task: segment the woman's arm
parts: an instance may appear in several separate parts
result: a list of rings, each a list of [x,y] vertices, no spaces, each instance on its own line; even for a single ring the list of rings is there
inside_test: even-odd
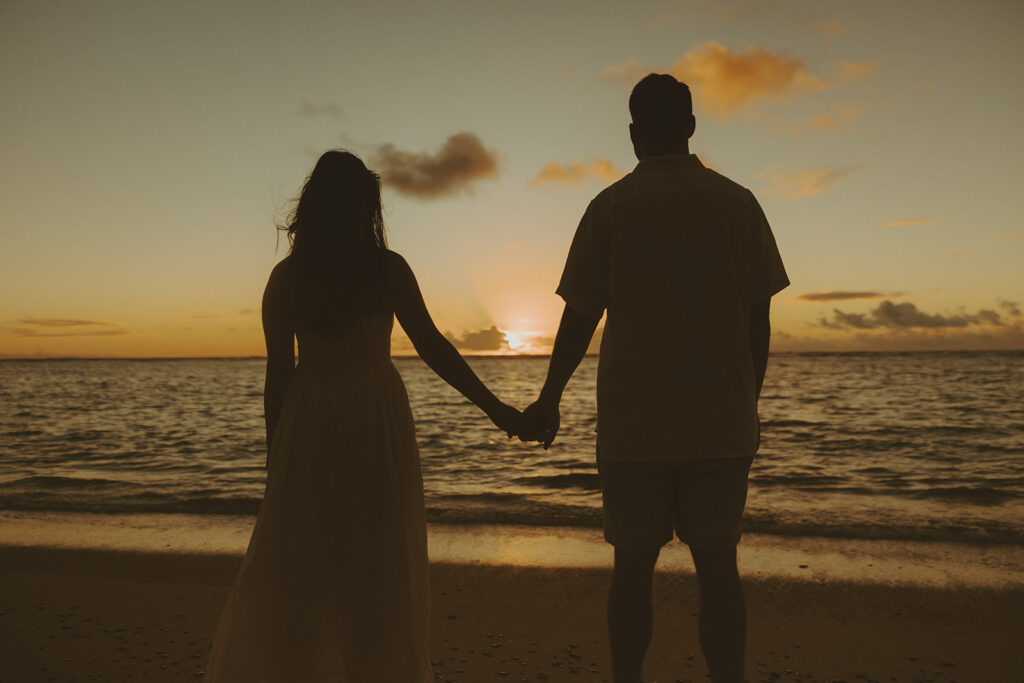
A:
[[[423,361],[444,380],[485,412],[495,425],[506,432],[510,437],[518,432],[520,415],[519,411],[503,403],[482,383],[451,343],[438,331],[427,310],[413,272],[403,257],[389,251],[389,282],[391,283],[396,317]]]
[[[262,316],[267,355],[267,368],[264,395],[264,401],[268,456],[274,430],[279,419],[285,393],[295,366],[294,333],[288,311],[286,281],[286,262],[282,261],[273,269],[264,293],[262,305]]]

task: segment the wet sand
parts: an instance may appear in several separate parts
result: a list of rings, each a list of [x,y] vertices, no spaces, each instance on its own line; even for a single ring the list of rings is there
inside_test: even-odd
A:
[[[200,681],[217,617],[241,559],[237,554],[181,554],[4,547],[0,547],[0,681]],[[905,585],[756,577],[746,580],[750,624],[748,674],[750,681],[1020,681],[1024,587],[1018,584],[985,587]],[[610,575],[606,568],[552,568],[436,563],[432,565],[433,603],[432,661],[439,681],[610,681],[603,601]],[[696,603],[694,577],[683,570],[657,574],[655,588],[655,634],[645,670],[646,681],[704,681],[706,672],[698,648],[695,626]]]

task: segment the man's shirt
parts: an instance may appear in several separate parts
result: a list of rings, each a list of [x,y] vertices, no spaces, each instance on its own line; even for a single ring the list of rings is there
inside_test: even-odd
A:
[[[629,175],[602,191],[589,205],[576,232],[557,291],[569,307],[595,320],[608,311],[600,351],[598,379],[598,448],[602,459],[625,461],[677,460],[719,457],[748,457],[756,451],[758,438],[754,371],[749,342],[751,304],[765,301],[790,284],[771,230],[753,193],[702,165],[695,155],[678,154],[644,158]]]

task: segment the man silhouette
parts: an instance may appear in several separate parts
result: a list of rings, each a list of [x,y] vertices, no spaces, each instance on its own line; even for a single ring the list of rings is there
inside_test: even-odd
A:
[[[557,292],[566,301],[545,383],[538,400],[524,411],[521,438],[551,444],[558,429],[560,394],[586,351],[601,316],[608,311],[599,357],[597,462],[602,483],[605,539],[614,546],[614,573],[607,605],[614,680],[618,683],[637,683],[652,630],[651,582],[659,551],[676,534],[691,550],[699,586],[699,641],[714,683],[743,681],[746,617],[736,558],[749,469],[760,439],[757,406],[768,356],[770,298],[789,284],[772,232],[753,193],[702,165],[687,147],[695,128],[690,90],[669,75],[649,74],[634,87],[629,100],[631,140],[639,162],[633,171],[592,199],[577,229]]]

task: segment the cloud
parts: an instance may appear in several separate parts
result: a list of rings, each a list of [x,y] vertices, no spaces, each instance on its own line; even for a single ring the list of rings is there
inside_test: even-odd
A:
[[[530,183],[535,187],[547,184],[560,184],[572,186],[579,186],[586,178],[595,178],[609,182],[617,181],[624,176],[625,172],[616,168],[612,162],[606,159],[595,157],[587,165],[579,162],[571,162],[564,165],[550,160]]]
[[[820,35],[828,37],[836,37],[845,35],[846,29],[844,25],[841,21],[834,19],[819,19],[815,24],[815,29]]]
[[[834,166],[815,169],[803,170],[790,173],[782,173],[772,170],[766,170],[757,174],[758,178],[767,179],[769,184],[763,190],[766,194],[778,196],[790,201],[794,201],[822,194],[827,189],[863,167],[863,163],[843,166]]]
[[[1010,234],[999,236],[999,240],[1007,241],[1011,241],[1024,240],[1024,232],[1019,232],[1021,233]]]
[[[854,291],[828,291],[826,292],[815,292],[802,294],[796,297],[798,299],[811,302],[820,302],[850,300],[868,300],[885,298],[886,295],[878,292],[868,291],[852,292]]]
[[[11,332],[13,336],[21,337],[44,338],[67,337],[110,336],[118,336],[132,334],[129,330],[119,329],[87,330],[66,329],[62,331],[30,328],[14,328]]]
[[[901,227],[921,224],[927,222],[934,220],[936,216],[927,216],[923,217],[913,218],[887,222],[882,224],[883,227]]]
[[[509,346],[504,332],[493,325],[489,328],[465,333],[460,339],[447,331],[444,335],[458,348],[471,351],[494,351],[507,350]]]
[[[874,73],[875,67],[871,63],[839,62],[831,76],[823,78],[811,72],[801,58],[767,50],[759,46],[748,46],[745,51],[734,51],[714,41],[694,46],[667,69],[655,68],[634,59],[629,60],[621,66],[611,66],[604,71],[607,78],[632,84],[651,71],[666,71],[690,86],[697,102],[706,113],[719,118],[726,119],[752,107],[759,102],[784,100],[798,94],[823,91],[851,81],[867,78]]]
[[[912,303],[907,302],[898,304],[886,299],[868,313],[847,313],[834,308],[832,320],[822,318],[819,323],[823,327],[834,329],[858,329],[865,330],[883,328],[896,330],[915,328],[939,329],[944,328],[965,328],[972,325],[1004,326],[1005,322],[999,313],[990,309],[982,309],[973,314],[963,313],[953,315],[931,314],[921,311]]]
[[[117,323],[75,319],[49,318],[40,319],[36,318],[27,318],[16,321],[20,324],[47,327],[57,327],[61,328],[68,327],[96,326],[111,327],[118,327]]]
[[[400,150],[389,144],[380,145],[370,159],[371,166],[381,174],[385,185],[403,194],[421,199],[431,199],[471,191],[471,184],[476,180],[496,178],[499,172],[499,155],[496,151],[485,148],[477,136],[469,132],[460,132],[450,136],[437,152],[411,152]]]
[[[1018,302],[1010,301],[1000,301],[999,303],[1001,308],[1005,310],[1007,314],[1013,317],[1020,317],[1022,314],[1020,306]]]
[[[342,108],[335,102],[314,103],[304,99],[300,104],[297,111],[297,115],[302,117],[323,116],[335,118],[340,118],[344,116]]]
[[[5,328],[8,333],[17,337],[47,338],[64,337],[109,336],[118,336],[133,333],[128,330],[124,329],[117,323],[91,320],[56,318],[26,318],[15,321],[20,325],[27,327]]]
[[[811,129],[824,132],[833,132],[852,121],[864,113],[865,107],[859,104],[851,102],[839,102],[832,105],[831,111],[819,113],[809,118],[797,120],[790,127],[790,133],[795,136],[805,134]]]

